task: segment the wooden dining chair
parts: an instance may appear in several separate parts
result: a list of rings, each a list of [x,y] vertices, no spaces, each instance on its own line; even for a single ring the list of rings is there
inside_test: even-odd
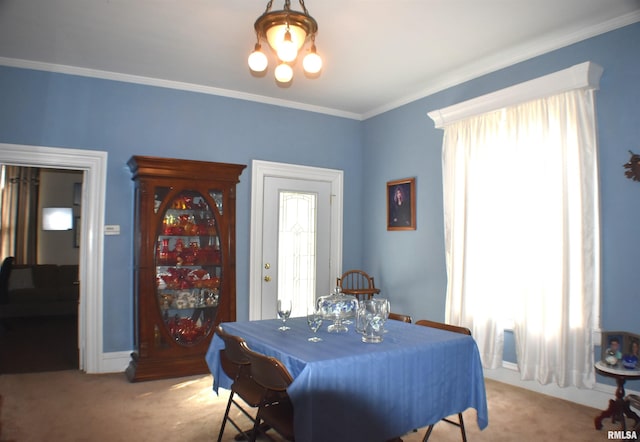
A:
[[[471,335],[471,330],[465,327],[458,326],[437,322],[423,319],[416,321],[416,325],[418,325],[445,330],[453,332],[467,335]]]
[[[471,335],[470,329],[463,327],[427,320],[419,320],[414,324],[439,329],[467,335]],[[465,430],[463,417],[462,413],[458,413],[458,423],[448,418],[443,418],[442,420],[448,423],[456,426],[460,428],[463,442],[467,442],[466,434]],[[435,424],[431,424],[428,428],[423,440],[425,442],[428,440]]]
[[[392,313],[389,313],[388,319],[399,321],[407,323],[412,323],[412,319],[411,316],[402,314],[395,313],[391,312]]]
[[[343,293],[355,296],[359,300],[368,299],[372,299],[374,295],[380,293],[380,289],[375,287],[374,278],[370,276],[365,272],[361,270],[350,270],[343,273],[341,277],[337,279],[337,284]]]
[[[250,413],[246,408],[256,409],[260,406],[264,393],[264,388],[252,379],[250,369],[250,360],[240,345],[246,342],[240,337],[227,333],[219,324],[215,329],[215,333],[222,339],[225,344],[225,348],[220,351],[220,363],[223,370],[228,377],[233,380],[231,387],[226,409],[221,425],[218,438],[218,442],[222,440],[225,427],[227,421],[231,423],[239,433],[241,433],[245,440],[249,440],[250,436],[250,431],[242,430],[237,422],[235,422],[229,415],[232,404],[249,419],[253,428],[255,425],[255,416],[256,412]],[[238,395],[247,405],[243,406],[233,398]]]
[[[242,343],[241,348],[250,361],[252,379],[263,388],[263,395],[259,406],[250,440],[254,442],[259,432],[268,438],[274,440],[263,429],[265,425],[274,430],[287,440],[295,441],[293,423],[294,416],[293,406],[288,395],[287,390],[293,379],[286,367],[278,359],[250,350],[246,343]]]

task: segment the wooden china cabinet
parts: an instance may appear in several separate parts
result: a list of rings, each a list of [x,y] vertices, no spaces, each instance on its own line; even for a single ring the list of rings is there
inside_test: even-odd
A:
[[[235,189],[245,165],[138,156],[133,156],[128,162],[135,184],[135,244],[134,249],[135,346],[126,374],[130,382],[208,373],[205,356],[212,338],[214,326],[220,322],[236,320],[235,220]]]

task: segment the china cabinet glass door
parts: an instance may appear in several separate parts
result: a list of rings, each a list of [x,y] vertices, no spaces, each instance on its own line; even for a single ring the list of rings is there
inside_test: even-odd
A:
[[[218,193],[213,192],[210,199],[216,203],[212,208],[206,199],[199,191],[183,190],[165,205],[162,197],[170,192],[168,188],[158,188],[155,193],[155,211],[165,207],[161,217],[162,223],[158,230],[155,259],[157,294],[157,304],[161,314],[166,331],[173,340],[181,345],[188,346],[196,344],[209,335],[213,327],[219,302],[222,273],[221,251],[216,218],[222,209],[222,198],[215,199]]]

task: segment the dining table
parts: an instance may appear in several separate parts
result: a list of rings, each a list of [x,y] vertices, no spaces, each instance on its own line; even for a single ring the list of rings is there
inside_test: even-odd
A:
[[[289,319],[286,323],[290,330],[280,331],[281,320],[274,319],[221,323],[226,332],[243,338],[251,349],[280,360],[291,374],[293,381],[287,390],[294,407],[294,429],[296,442],[311,442],[345,441],[352,442],[383,442],[472,408],[476,410],[478,428],[483,429],[488,425],[488,412],[483,371],[477,346],[472,336],[396,321],[386,321],[382,343],[365,343],[352,324],[346,333],[329,333],[326,326],[332,321],[326,321],[316,335],[323,340],[316,342],[308,341],[313,336],[304,317]],[[205,358],[213,377],[213,388],[216,393],[222,388],[230,389],[232,382],[221,369],[219,355],[225,343],[215,334]]]

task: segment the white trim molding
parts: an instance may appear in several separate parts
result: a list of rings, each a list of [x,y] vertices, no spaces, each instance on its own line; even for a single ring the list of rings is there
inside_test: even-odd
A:
[[[434,122],[437,129],[471,117],[540,98],[555,95],[572,90],[581,89],[598,89],[601,76],[604,68],[592,62],[585,62],[566,69],[488,94],[437,110],[432,111],[427,114]]]
[[[616,386],[600,383],[596,383],[593,389],[582,389],[574,387],[566,387],[562,388],[553,383],[544,385],[536,381],[524,381],[520,379],[520,375],[517,364],[504,361],[502,367],[495,369],[490,369],[484,368],[484,377],[490,379],[510,385],[532,391],[549,396],[569,401],[600,410],[605,409],[608,405],[608,401],[615,398]],[[632,390],[626,389],[626,394],[640,394]]]
[[[80,170],[84,171],[81,213],[79,272],[80,288],[79,317],[79,368],[89,373],[103,373],[103,256],[104,222],[106,187],[107,152],[99,151],[24,145],[0,144],[0,163],[30,167],[42,167]]]

